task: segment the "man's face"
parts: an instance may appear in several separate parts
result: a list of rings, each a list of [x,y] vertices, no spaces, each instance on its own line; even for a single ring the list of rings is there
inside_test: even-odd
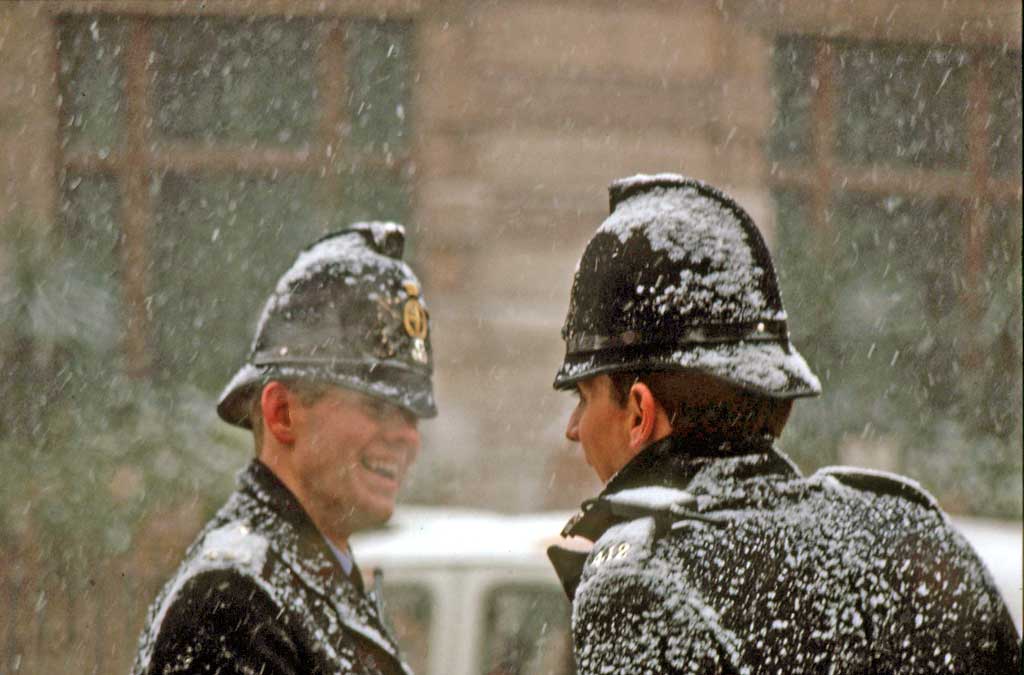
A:
[[[629,459],[629,410],[615,399],[610,378],[606,375],[599,375],[577,383],[578,404],[571,414],[566,430],[568,440],[579,442],[582,446],[586,460],[603,482],[607,482]]]
[[[345,535],[386,522],[393,513],[397,494],[409,468],[418,455],[420,444],[417,419],[412,413],[385,401],[333,386],[327,393],[310,406],[300,405],[296,412],[295,468],[313,518],[322,529]]]

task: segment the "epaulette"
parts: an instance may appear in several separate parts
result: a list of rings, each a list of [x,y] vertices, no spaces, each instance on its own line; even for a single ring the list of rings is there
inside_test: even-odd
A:
[[[896,496],[936,511],[942,511],[937,500],[915,480],[897,474],[878,470],[840,466],[832,466],[820,469],[812,477],[832,478],[849,487],[878,494]]]
[[[252,531],[246,524],[235,522],[210,531],[203,539],[197,562],[200,567],[233,567],[249,571],[258,575],[263,568],[269,543],[265,537]]]
[[[570,602],[574,599],[575,593],[581,579],[584,566],[589,553],[565,548],[554,545],[547,548],[547,555],[556,573]]]

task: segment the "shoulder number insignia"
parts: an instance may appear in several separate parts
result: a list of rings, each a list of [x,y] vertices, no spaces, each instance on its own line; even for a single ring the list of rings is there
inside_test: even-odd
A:
[[[613,544],[600,550],[589,564],[593,567],[597,567],[607,561],[614,559],[621,559],[627,556],[631,547],[628,542],[621,542],[623,543]]]

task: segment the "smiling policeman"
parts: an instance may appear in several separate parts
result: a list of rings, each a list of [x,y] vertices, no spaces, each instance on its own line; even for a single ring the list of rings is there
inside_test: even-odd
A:
[[[577,443],[606,488],[569,523],[564,532],[595,542],[589,556],[556,547],[548,551],[573,604],[572,625],[578,672],[712,675],[902,673],[1020,673],[1018,639],[1011,617],[981,562],[927,493],[911,480],[878,472],[833,467],[806,478],[775,445],[795,399],[820,394],[820,384],[789,340],[787,321],[769,251],[749,215],[731,198],[704,182],[669,174],[624,179],[611,185],[611,213],[588,244],[576,272],[565,327],[566,357],[553,386],[579,395],[565,434]]]
[[[388,521],[403,481],[420,448],[418,419],[436,416],[428,319],[418,280],[403,260],[404,230],[397,223],[357,223],[308,247],[279,281],[263,309],[249,359],[225,388],[216,411],[228,423],[252,430],[257,456],[239,476],[239,487],[191,545],[181,566],[152,605],[133,671],[138,674],[189,673],[360,673],[409,673],[371,595],[365,590],[347,541],[354,532]]]

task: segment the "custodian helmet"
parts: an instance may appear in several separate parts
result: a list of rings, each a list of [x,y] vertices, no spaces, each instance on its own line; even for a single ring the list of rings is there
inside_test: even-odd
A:
[[[553,384],[556,389],[569,389],[582,379],[614,371],[698,370],[760,394],[782,399],[816,395],[821,391],[819,381],[790,342],[777,279],[767,247],[749,215],[731,198],[706,183],[674,174],[642,175],[613,182],[610,188],[611,213],[588,244],[579,263],[573,283],[568,314],[561,334],[566,343],[566,356]]]
[[[222,420],[248,429],[251,400],[270,379],[305,379],[334,384],[392,402],[423,418],[437,415],[431,380],[432,362],[428,317],[417,277],[403,260],[404,228],[394,223],[357,223],[325,237],[301,252],[292,267],[281,277],[262,312],[248,360],[224,389],[216,409]]]

